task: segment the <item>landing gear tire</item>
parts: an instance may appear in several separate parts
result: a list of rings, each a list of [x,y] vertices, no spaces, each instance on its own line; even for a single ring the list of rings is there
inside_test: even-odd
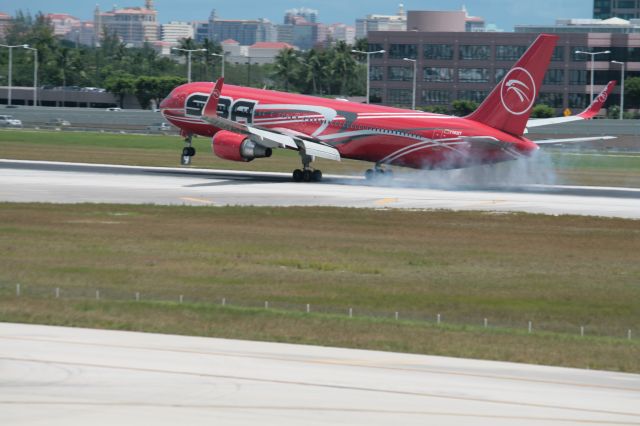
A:
[[[375,167],[377,168],[366,170],[365,175],[366,180],[371,182],[377,179],[383,178],[389,179],[393,178],[393,171],[391,170],[385,170],[381,168]]]
[[[191,157],[195,156],[196,152],[195,148],[193,147],[184,147],[182,153],[182,155],[187,157]]]
[[[303,173],[303,181],[306,182],[311,182],[312,178],[312,171],[310,170],[304,170]]]
[[[312,181],[316,182],[320,182],[321,181],[323,176],[321,171],[319,170],[314,170],[311,175]]]
[[[303,179],[303,171],[299,169],[295,169],[297,170],[294,170],[292,176],[294,181],[297,182],[301,182]]]

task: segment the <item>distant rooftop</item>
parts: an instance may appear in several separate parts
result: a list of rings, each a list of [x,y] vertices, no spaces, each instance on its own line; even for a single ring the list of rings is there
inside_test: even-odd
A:
[[[258,42],[250,46],[250,48],[255,49],[284,49],[295,48],[295,47],[287,43],[283,42]]]
[[[557,19],[554,25],[515,25],[514,32],[540,32],[563,33],[640,33],[640,19],[635,19],[627,20],[616,17],[606,19],[584,19],[580,18],[562,19]]]

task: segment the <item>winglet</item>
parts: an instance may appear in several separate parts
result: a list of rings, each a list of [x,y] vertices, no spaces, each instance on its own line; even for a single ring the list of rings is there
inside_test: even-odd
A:
[[[203,117],[217,118],[217,109],[218,103],[222,90],[224,82],[224,78],[220,77],[217,81],[213,90],[204,108],[202,113]]]
[[[611,92],[617,84],[617,80],[611,80],[606,86],[600,93],[585,110],[576,115],[586,120],[590,119],[597,115],[601,108],[602,108]]]

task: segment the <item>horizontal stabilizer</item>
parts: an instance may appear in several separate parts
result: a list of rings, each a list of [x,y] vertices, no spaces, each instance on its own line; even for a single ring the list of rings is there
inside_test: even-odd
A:
[[[542,145],[540,146],[547,145],[561,144],[572,143],[578,143],[598,141],[611,140],[617,138],[614,136],[599,136],[595,137],[572,138],[562,139],[550,139],[533,141],[538,145]]]

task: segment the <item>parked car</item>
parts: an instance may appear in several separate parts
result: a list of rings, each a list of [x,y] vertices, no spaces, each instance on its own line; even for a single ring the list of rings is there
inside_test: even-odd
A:
[[[21,127],[23,126],[21,120],[13,118],[13,116],[9,115],[0,115],[0,126],[3,127]]]
[[[71,124],[69,121],[61,118],[55,118],[57,119],[53,119],[49,120],[48,124],[54,126],[70,126]]]
[[[114,112],[117,111],[122,111],[122,109],[118,107],[110,107],[105,110],[110,111]]]
[[[165,122],[161,122],[163,123],[157,123],[147,126],[147,130],[151,132],[167,132],[172,130],[172,126]]]

